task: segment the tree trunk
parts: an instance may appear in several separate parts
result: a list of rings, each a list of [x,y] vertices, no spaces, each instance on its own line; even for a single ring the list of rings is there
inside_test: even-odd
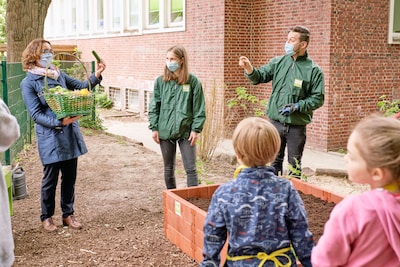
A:
[[[7,62],[20,62],[22,54],[27,45],[35,38],[43,38],[44,28],[44,23],[51,0],[7,0],[6,19],[7,54]]]

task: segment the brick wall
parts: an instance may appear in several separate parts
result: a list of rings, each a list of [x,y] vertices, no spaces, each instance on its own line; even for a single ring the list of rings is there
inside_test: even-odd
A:
[[[237,86],[243,86],[249,89],[251,93],[255,95],[260,99],[268,98],[271,92],[271,83],[252,86],[244,76],[243,71],[238,65],[238,59],[240,55],[244,55],[248,57],[254,66],[257,67],[267,63],[272,57],[283,54],[288,31],[291,27],[297,24],[307,26],[311,32],[311,42],[308,49],[309,55],[312,58],[320,65],[327,75],[329,68],[329,34],[330,10],[328,1],[288,1],[243,1],[239,3],[236,1],[230,2],[230,14],[226,13],[227,17],[231,16],[236,17],[232,24],[226,26],[226,35],[225,54],[229,50],[236,52],[234,57],[225,59],[226,70],[225,75],[228,86],[231,93]],[[315,112],[314,120],[308,127],[308,135],[307,146],[319,149],[325,150],[328,144],[326,137],[328,129],[326,123],[328,116],[326,111],[328,107],[324,106]],[[238,41],[228,38],[228,28],[232,31],[239,30],[240,34],[237,38]],[[232,73],[237,73],[237,76],[229,78]],[[326,80],[326,87],[329,88],[329,80]],[[305,10],[307,10],[307,15],[305,15]],[[230,22],[227,18],[227,24]]]
[[[85,61],[94,60],[90,50],[95,50],[107,62],[107,69],[104,73],[104,85],[117,86],[121,84],[138,86],[142,89],[153,90],[153,83],[157,76],[162,75],[165,62],[166,50],[173,45],[180,44],[187,49],[189,60],[189,70],[201,80],[205,91],[210,91],[215,84],[219,84],[218,97],[223,98],[224,66],[224,6],[220,2],[208,1],[200,1],[188,0],[186,4],[186,31],[182,32],[159,33],[153,34],[135,35],[128,37],[121,37],[56,41],[51,43],[61,43],[76,44],[83,53],[81,58]]]
[[[252,93],[260,98],[270,96],[271,84],[251,86],[243,76],[243,71],[236,65],[239,54],[247,55],[256,68],[266,63],[272,57],[283,53],[283,47],[287,37],[287,31],[291,26],[299,24],[307,26],[311,32],[311,40],[308,50],[309,56],[317,62],[324,72],[326,89],[324,106],[314,112],[313,122],[308,125],[307,147],[323,150],[338,150],[346,147],[347,139],[352,126],[362,117],[377,111],[377,103],[381,95],[398,98],[400,94],[400,45],[391,45],[387,44],[388,29],[389,1],[369,1],[368,5],[361,1],[316,1],[312,0],[300,1],[230,1],[226,3],[225,54],[234,56],[225,58],[225,81],[228,86],[228,92],[226,96],[232,96],[232,91],[240,85],[250,89]],[[232,73],[240,74],[233,77]],[[235,121],[229,125],[235,125]]]
[[[380,1],[376,0],[361,4],[357,1],[337,1],[332,7],[332,37],[330,59],[331,74],[330,78],[331,86],[328,100],[329,114],[328,135],[329,147],[334,148],[342,147],[349,133],[351,127],[361,118],[372,112],[377,111],[377,103],[381,95],[399,95],[400,87],[400,45],[391,45],[387,44],[388,30],[389,1]]]
[[[172,45],[181,44],[185,46],[189,55],[189,68],[202,82],[207,94],[217,85],[217,97],[224,101],[234,96],[234,90],[239,86],[244,86],[261,99],[269,97],[271,84],[251,86],[245,78],[242,69],[238,67],[238,59],[240,55],[248,56],[256,67],[266,63],[274,56],[283,54],[288,29],[297,24],[305,25],[311,30],[311,40],[308,50],[309,56],[317,62],[324,71],[326,88],[324,105],[314,113],[313,121],[308,127],[307,147],[321,150],[337,150],[345,147],[351,126],[362,117],[377,110],[377,101],[382,94],[400,97],[400,45],[387,45],[389,6],[389,1],[373,0],[367,2],[359,0],[334,0],[326,1],[306,0],[302,1],[284,0],[280,1],[264,0],[198,1],[186,0],[186,31],[125,37],[56,41],[52,43],[61,43],[76,44],[80,50],[84,61],[94,60],[90,50],[96,50],[107,63],[107,69],[104,73],[104,85],[116,85],[123,82],[137,85],[151,91],[154,78],[162,74],[166,50]],[[225,121],[225,135],[229,136],[230,132],[241,118],[237,116],[231,120]],[[214,115],[227,117],[229,112],[226,107],[224,113]]]
[[[250,57],[257,45],[253,43],[254,41],[254,4],[252,1],[226,1],[225,6],[225,18],[224,47],[225,51],[224,64],[224,80],[226,85],[225,98],[227,100],[235,97],[235,89],[238,87],[245,87],[250,89],[248,81],[244,76],[243,69],[238,66],[238,60],[241,55]],[[229,136],[244,114],[240,108],[234,108],[230,110],[225,106],[226,121],[225,122],[226,127],[225,134]],[[260,95],[259,88],[255,88],[248,92],[261,98],[265,98],[265,94]]]

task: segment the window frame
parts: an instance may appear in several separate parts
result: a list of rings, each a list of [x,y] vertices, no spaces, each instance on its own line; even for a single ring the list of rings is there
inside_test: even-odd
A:
[[[80,36],[86,36],[90,33],[92,28],[91,24],[91,15],[90,0],[82,0],[78,2],[83,4],[87,3],[87,9],[86,11],[83,5],[82,8],[78,8],[78,5],[77,8],[77,35]],[[87,29],[85,24],[87,21]],[[87,14],[84,13],[86,12]]]
[[[183,18],[181,22],[171,22],[170,18],[171,6],[171,0],[159,0],[159,8],[160,12],[159,16],[160,16],[158,25],[148,25],[149,17],[149,0],[143,0],[146,1],[145,5],[143,9],[144,16],[143,17],[144,22],[143,23],[142,31],[144,34],[149,33],[161,33],[165,32],[186,31],[186,1],[182,0],[182,6],[183,4],[182,11],[183,13],[182,18]]]
[[[185,31],[186,19],[186,1],[182,0],[182,21],[176,22],[171,21],[172,2],[177,0],[156,0],[159,5],[159,23],[151,25],[147,23],[149,18],[149,0],[119,0],[114,1],[108,0],[101,0],[103,5],[104,27],[99,26],[100,20],[98,17],[98,1],[86,0],[81,1],[73,0],[53,0],[49,7],[45,23],[45,30],[44,34],[45,38],[50,40],[54,39],[58,40],[76,38],[100,38],[118,36],[138,35],[169,32],[176,32]],[[132,13],[134,18],[136,15],[138,19],[136,26],[130,22],[130,14],[129,8],[131,4],[135,5],[135,10],[138,9],[137,13]],[[59,15],[60,10],[65,10],[64,22],[65,26],[62,31],[55,25],[60,25],[61,19]],[[120,6],[117,11],[119,15],[120,21],[118,25],[114,24],[116,1]]]
[[[124,31],[127,32],[140,32],[142,27],[142,13],[141,15],[142,5],[143,1],[139,0],[128,0],[124,3],[127,6],[123,8],[126,10],[124,20]],[[137,25],[134,25],[131,21],[131,13],[130,11],[132,2],[136,2],[137,8],[137,13],[134,15],[137,15]]]
[[[395,32],[394,30],[395,16],[395,3],[397,9],[400,10],[400,0],[390,0],[389,19],[388,43],[391,44],[400,44],[400,30],[399,32]],[[396,17],[396,22],[398,22],[400,27],[400,17]]]
[[[99,33],[101,33],[105,31],[106,27],[106,1],[102,0],[96,0],[94,4],[95,6],[93,7],[95,11],[95,17],[94,28],[94,32]],[[99,19],[99,2],[102,2],[103,8],[103,15],[102,13],[103,19],[102,17],[103,23],[102,21],[103,25],[102,26],[98,24],[101,24],[101,19]]]
[[[162,25],[161,25],[163,20],[162,19],[162,5],[161,7],[162,1],[158,0],[152,0],[158,2],[158,23],[150,24],[150,1],[153,1],[151,0],[145,0],[145,6],[144,11],[145,15],[143,16],[145,20],[144,23],[145,29],[157,29],[162,27]]]
[[[112,0],[114,1],[110,1],[110,6],[109,11],[110,17],[109,32],[121,32],[124,26],[124,21],[123,2],[122,0]],[[120,20],[119,21],[118,24],[115,20],[116,18]],[[116,7],[115,4],[118,4],[119,6],[120,7]]]
[[[70,29],[69,33],[69,35],[67,31],[67,36],[75,36],[78,32],[77,13],[77,0],[71,0],[70,2],[69,0],[70,7],[70,11],[69,18],[70,16],[69,26],[67,26],[67,29]],[[74,11],[76,12],[73,12]]]
[[[167,18],[167,23],[168,27],[178,27],[183,26],[183,22],[185,21],[185,5],[186,1],[184,0],[179,0],[182,1],[182,20],[178,22],[174,22],[171,20],[171,16],[173,12],[172,9],[172,2],[175,0],[166,0],[167,2],[167,12],[166,10]]]

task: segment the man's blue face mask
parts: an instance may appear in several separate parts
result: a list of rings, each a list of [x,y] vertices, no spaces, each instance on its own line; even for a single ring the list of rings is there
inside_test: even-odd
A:
[[[294,49],[294,45],[292,44],[288,44],[290,43],[286,42],[284,47],[286,55],[293,55],[295,53]]]

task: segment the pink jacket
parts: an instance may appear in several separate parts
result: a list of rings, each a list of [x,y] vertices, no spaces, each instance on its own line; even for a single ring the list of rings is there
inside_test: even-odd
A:
[[[328,221],[325,225],[324,232],[317,244],[313,249],[311,257],[312,263],[314,267],[328,267],[341,266],[352,267],[369,266],[373,267],[382,266],[400,266],[400,196],[396,197],[385,190],[381,189],[377,189],[360,194],[348,197],[335,206]]]

